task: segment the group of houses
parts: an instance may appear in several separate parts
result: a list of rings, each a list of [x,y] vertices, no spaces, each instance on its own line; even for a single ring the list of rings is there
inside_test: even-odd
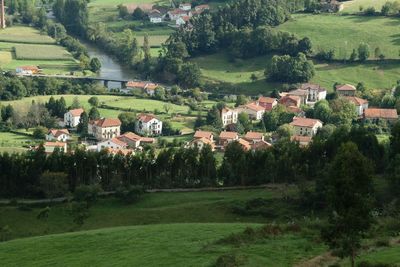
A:
[[[168,8],[157,6],[150,4],[131,5],[127,5],[128,11],[132,13],[134,9],[139,8],[143,10],[147,15],[150,22],[154,24],[157,24],[169,21],[173,22],[176,27],[184,25],[189,21],[191,17],[197,14],[200,14],[206,10],[210,9],[209,5],[204,4],[193,7],[191,3],[180,3],[179,6],[172,5],[172,8]]]
[[[196,147],[200,150],[204,148],[207,145],[209,145],[213,151],[217,150],[224,150],[228,144],[237,141],[242,147],[244,151],[255,150],[266,149],[272,146],[272,145],[264,140],[264,134],[259,132],[248,132],[241,138],[237,132],[227,131],[222,131],[218,136],[217,140],[214,139],[214,135],[212,132],[204,131],[198,131],[195,132],[193,140],[188,143],[186,147]]]
[[[289,124],[294,127],[295,133],[293,139],[300,142],[301,145],[306,145],[310,142],[312,138],[322,126],[322,122],[314,119],[304,118],[305,113],[302,109],[303,105],[312,106],[318,101],[326,99],[327,93],[326,89],[317,84],[306,83],[301,85],[297,89],[287,92],[281,93],[279,99],[261,96],[255,101],[233,108],[224,108],[221,112],[221,119],[223,126],[229,128],[229,125],[238,123],[238,114],[243,113],[248,114],[249,118],[253,120],[261,120],[266,112],[270,112],[279,104],[286,107],[288,111],[295,114],[294,120]],[[392,123],[398,120],[397,109],[370,108],[367,100],[356,96],[356,87],[349,84],[342,84],[335,87],[338,97],[342,97],[353,103],[355,107],[355,111],[359,118],[373,122],[384,121]]]
[[[111,153],[115,154],[118,153],[127,154],[134,153],[134,151],[142,149],[143,145],[155,143],[155,139],[147,136],[156,136],[162,134],[162,121],[150,114],[138,114],[135,126],[135,133],[129,132],[121,134],[121,121],[117,118],[102,118],[89,121],[88,126],[88,135],[92,137],[96,142],[95,144],[87,147],[88,150],[94,150],[99,151],[106,150]],[[68,129],[50,129],[46,136],[46,142],[44,143],[45,153],[52,153],[57,149],[67,152],[67,142],[71,139],[71,135]],[[70,110],[64,114],[64,127],[71,129],[75,129],[79,124],[81,120],[81,116],[85,109],[80,108]]]

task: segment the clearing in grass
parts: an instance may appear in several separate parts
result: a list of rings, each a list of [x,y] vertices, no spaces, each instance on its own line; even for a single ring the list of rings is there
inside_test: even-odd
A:
[[[72,60],[73,58],[71,54],[62,47],[54,45],[41,45],[23,44],[15,45],[15,55],[17,60]]]

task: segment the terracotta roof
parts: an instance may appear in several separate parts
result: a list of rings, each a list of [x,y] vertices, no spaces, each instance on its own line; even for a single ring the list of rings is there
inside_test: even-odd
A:
[[[154,90],[160,85],[153,83],[148,83],[145,85],[145,89],[148,90]]]
[[[336,88],[337,91],[356,91],[356,90],[355,86],[348,84],[345,84],[341,85],[337,85]]]
[[[66,129],[50,129],[48,133],[50,136],[50,134],[54,136],[54,137],[58,137],[63,134],[65,134],[69,135],[69,131]]]
[[[364,99],[352,96],[348,96],[344,98],[348,99],[351,102],[355,104],[356,106],[360,106],[364,104],[368,103],[368,101]]]
[[[154,138],[146,137],[141,137],[140,142],[143,143],[155,143],[155,139]]]
[[[300,108],[296,106],[290,106],[286,107],[287,111],[298,114],[303,112],[304,111]]]
[[[301,96],[307,96],[308,94],[307,90],[301,89],[298,89],[288,92],[288,95]]]
[[[311,142],[312,138],[313,137],[308,136],[304,136],[296,135],[291,138],[292,141],[296,141],[300,143],[304,143],[309,144]]]
[[[113,142],[113,143],[123,147],[129,146],[128,145],[126,142],[122,141],[116,137],[114,139],[113,137],[110,141],[109,139],[108,141]],[[107,141],[103,141],[106,142],[107,142]]]
[[[244,138],[247,140],[249,140],[262,139],[263,137],[263,133],[257,132],[247,132]]]
[[[227,107],[226,107],[222,109],[221,113],[224,113],[236,111]]]
[[[127,83],[127,87],[140,88],[144,89],[146,87],[146,83],[141,81],[130,81]]]
[[[210,6],[206,4],[201,4],[203,5],[199,5],[194,8],[205,9],[209,9],[210,7]]]
[[[44,145],[46,147],[59,147],[64,148],[66,145],[66,143],[62,142],[58,142],[59,141],[55,142],[45,142]]]
[[[214,144],[209,138],[202,137],[200,138],[199,138],[192,140],[192,143],[196,143],[200,141],[204,143],[204,144],[208,144],[212,146],[213,148]]]
[[[279,103],[284,103],[288,101],[292,101],[298,103],[302,100],[300,98],[299,96],[289,95],[285,95],[287,96],[283,96],[280,100],[279,98]]]
[[[81,115],[84,111],[84,109],[81,108],[77,109],[73,109],[68,111],[73,115],[71,116],[77,117],[81,116]]]
[[[123,137],[132,141],[140,141],[140,140],[142,137],[136,134],[131,132],[128,132],[124,134],[119,137],[117,138],[119,138]]]
[[[321,121],[316,119],[302,118],[298,117],[294,117],[292,123],[291,121],[290,125],[295,126],[302,127],[306,127],[311,128],[315,126],[318,122],[321,123]]]
[[[96,125],[96,126],[104,128],[107,127],[112,127],[121,126],[121,121],[117,118],[101,118],[103,119],[96,120],[91,122],[92,125]]]
[[[251,147],[250,143],[247,141],[241,138],[238,140],[239,144],[241,144],[244,149],[245,150],[249,150]]]
[[[17,67],[17,68],[27,71],[37,71],[40,69],[36,66],[20,66],[22,67]]]
[[[392,119],[398,119],[397,109],[384,109],[374,108],[370,108],[365,110],[365,118],[373,118]]]
[[[259,141],[261,142],[257,142],[253,144],[252,145],[252,149],[257,150],[267,149],[273,146],[269,143],[265,141]]]
[[[213,134],[212,132],[204,131],[196,131],[194,135],[194,138],[205,138],[209,139],[211,138]]]
[[[248,103],[250,104],[246,104],[245,107],[249,109],[257,112],[260,111],[264,111],[265,109],[264,107],[257,105],[253,103]]]
[[[220,133],[219,138],[222,139],[237,139],[238,137],[238,133],[236,132],[232,132],[224,131]]]
[[[320,92],[327,91],[326,89],[322,87],[319,84],[305,83],[301,85],[300,89],[304,89],[308,90],[306,89],[318,90]]]
[[[182,16],[181,19],[186,22],[188,22],[190,20],[190,16]]]
[[[167,13],[169,13],[175,15],[183,14],[187,14],[187,11],[186,11],[179,9],[174,9],[176,10],[172,10]]]
[[[138,116],[138,120],[143,121],[141,122],[147,123],[152,120],[154,119],[158,119],[153,115],[149,114],[141,114]]]
[[[259,96],[258,102],[263,103],[272,104],[276,102],[276,98],[266,97],[261,96],[260,98]]]

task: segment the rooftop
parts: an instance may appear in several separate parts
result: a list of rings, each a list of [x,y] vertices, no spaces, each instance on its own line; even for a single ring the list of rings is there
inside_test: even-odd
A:
[[[290,125],[300,127],[305,127],[310,128],[314,127],[317,123],[323,123],[319,120],[315,119],[304,118],[298,117],[294,117],[292,123],[291,121]]]
[[[235,132],[224,131],[220,133],[219,138],[222,139],[236,139],[238,138],[238,134],[239,133]]]
[[[386,109],[374,108],[370,108],[365,110],[365,118],[373,118],[392,119],[398,119],[397,109]]]
[[[103,119],[96,120],[91,122],[91,124],[96,125],[96,126],[104,128],[105,127],[112,127],[121,126],[121,121],[117,118],[101,118]]]
[[[244,138],[248,140],[261,139],[263,138],[263,133],[257,132],[247,132]]]
[[[196,131],[194,135],[194,138],[205,138],[210,139],[212,137],[213,133],[208,131]]]
[[[79,109],[75,109],[69,110],[69,114],[70,112],[72,116],[77,117],[81,116],[81,115],[84,111],[84,109],[80,108]]]
[[[356,91],[356,87],[352,85],[348,84],[345,84],[341,85],[337,85],[336,88],[337,91]]]

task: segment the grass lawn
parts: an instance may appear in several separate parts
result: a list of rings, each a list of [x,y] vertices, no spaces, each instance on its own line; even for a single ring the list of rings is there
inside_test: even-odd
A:
[[[320,49],[335,49],[337,59],[349,58],[353,49],[357,49],[359,44],[363,42],[369,44],[371,52],[371,57],[374,57],[374,51],[376,47],[380,48],[381,52],[385,55],[387,59],[399,59],[400,43],[400,18],[373,17],[328,15],[326,14],[318,15],[303,14],[299,15],[294,15],[292,20],[283,24],[278,27],[279,29],[293,33],[301,37],[309,37],[313,44],[313,49],[315,53]]]
[[[127,109],[131,109],[135,111],[139,111],[154,112],[157,110],[160,112],[164,112],[164,107],[167,103],[162,101],[150,99],[143,99],[131,97],[122,97],[105,102],[107,105],[113,107]],[[180,105],[169,103],[170,109],[169,113],[175,113],[186,114],[190,108],[188,106]]]
[[[270,60],[271,56],[259,57],[246,60],[236,60],[235,62],[231,62],[226,54],[220,53],[216,54],[194,58],[193,61],[197,63],[201,69],[202,74],[204,79],[209,81],[222,82],[228,83],[233,85],[238,88],[233,92],[228,93],[242,93],[252,95],[256,95],[260,93],[268,94],[269,93],[276,88],[277,84],[266,83],[264,77],[264,71]],[[259,79],[253,82],[250,77],[253,73]]]
[[[291,266],[296,262],[319,254],[324,248],[305,238],[297,235],[284,235],[277,237],[272,237],[266,242],[259,244],[251,244],[241,248],[237,248],[229,245],[209,245],[218,240],[233,233],[244,231],[247,226],[262,227],[256,224],[197,224],[175,224],[114,228],[68,234],[31,238],[12,241],[0,244],[0,256],[4,265],[11,266],[36,265],[41,266],[54,266],[61,262],[63,266],[186,266],[212,266],[220,255],[230,251],[237,251],[245,260],[245,266]],[[24,255],[21,257],[20,251],[24,251]]]
[[[0,31],[0,65],[3,70],[15,70],[17,67],[29,65],[38,66],[43,69],[44,74],[64,74],[78,70],[79,67],[77,62],[67,50],[61,46],[55,45],[55,40],[48,36],[42,34],[37,30],[31,27],[23,26],[13,26]]]
[[[33,138],[25,135],[22,135],[9,132],[0,132],[0,152],[23,152],[27,150],[27,146],[35,145],[36,143]]]
[[[382,263],[391,264],[394,266],[398,266],[399,263],[400,265],[400,245],[396,245],[391,247],[378,248],[371,251],[365,252],[361,254],[357,260],[358,262],[363,261],[367,261],[371,263]],[[344,266],[345,267],[350,266],[350,263],[348,259],[342,261],[341,262],[340,266]]]
[[[389,0],[353,0],[351,1],[343,2],[343,10],[340,12],[347,13],[357,13],[361,10],[359,10],[360,6],[361,6],[365,9],[369,7],[373,7],[378,11],[380,11],[383,4],[387,2]]]

